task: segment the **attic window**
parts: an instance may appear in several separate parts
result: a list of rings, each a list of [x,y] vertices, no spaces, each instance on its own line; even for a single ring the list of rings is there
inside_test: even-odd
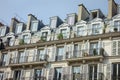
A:
[[[95,18],[97,17],[97,12],[92,12],[92,17]]]

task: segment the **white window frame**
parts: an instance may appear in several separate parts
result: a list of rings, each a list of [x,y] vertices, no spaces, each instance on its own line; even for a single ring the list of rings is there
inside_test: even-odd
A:
[[[92,23],[91,31],[92,29],[92,33],[93,35],[100,34],[100,30],[102,29],[101,24],[102,23]],[[92,25],[96,25],[97,26],[94,26]],[[98,27],[98,25],[99,25],[99,26]],[[95,27],[95,28],[94,29],[94,27]],[[97,31],[97,32],[96,33],[96,31]]]
[[[32,32],[33,32],[37,31],[38,27],[38,23],[40,22],[37,21],[32,21],[31,23],[31,27],[30,28]]]
[[[114,25],[113,29],[116,28],[117,28],[119,32],[120,30],[120,19],[114,19],[113,22],[113,27]],[[115,26],[115,22],[118,21],[119,21],[119,22],[118,26]]]
[[[18,23],[16,26],[16,28],[15,33],[18,34],[22,32],[23,24],[24,23]]]

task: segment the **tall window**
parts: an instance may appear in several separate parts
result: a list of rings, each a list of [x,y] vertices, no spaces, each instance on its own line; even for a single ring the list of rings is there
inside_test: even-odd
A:
[[[1,65],[3,66],[7,66],[6,65],[8,58],[7,54],[3,53],[5,54],[2,54],[2,61]]]
[[[21,72],[21,70],[16,70],[15,72],[14,70],[14,75],[13,80],[20,80]]]
[[[57,49],[57,53],[56,60],[59,61],[63,59],[64,51],[64,47],[58,47]]]
[[[28,43],[30,39],[28,35],[23,35],[24,43]]]
[[[97,80],[97,65],[89,65],[89,80]]]
[[[97,42],[95,43],[91,43],[90,46],[90,55],[98,55],[98,43]]]
[[[42,78],[41,79],[42,70],[40,69],[35,69],[35,76],[34,74],[35,78],[34,80],[41,80]]]
[[[120,31],[120,20],[118,20],[114,22],[114,28],[117,28],[118,31]]]
[[[22,32],[22,23],[20,23],[16,25],[16,28],[15,33],[18,34]]]
[[[34,31],[32,32],[37,31],[38,26],[38,22],[32,22],[31,25],[31,31]]]
[[[73,80],[79,80],[80,76],[80,66],[74,66],[73,69]]]
[[[80,51],[79,53],[78,46],[79,45],[75,45],[74,48],[74,57],[79,57]]]
[[[93,24],[92,27],[92,34],[99,34],[100,32],[100,28],[101,30],[100,24]]]
[[[54,79],[57,80],[61,80],[62,72],[62,68],[55,68],[55,72]]]
[[[77,27],[77,35],[80,36],[84,35],[85,34],[85,30],[84,26],[81,26]]]
[[[112,72],[113,76],[112,74],[112,80],[120,80],[120,64],[115,63],[112,65],[113,71],[112,70],[113,74]]]
[[[3,74],[5,73],[1,72],[0,73],[0,80],[3,80]]]
[[[43,49],[39,49],[41,50],[38,50],[38,56],[37,56],[39,60],[37,61],[44,61],[46,59],[44,50]]]
[[[65,29],[61,29],[61,33],[63,34],[63,38],[66,39],[67,37],[67,30]]]
[[[25,52],[24,51],[20,51],[19,54],[19,63],[21,63],[25,62],[25,61],[27,57],[25,56]]]

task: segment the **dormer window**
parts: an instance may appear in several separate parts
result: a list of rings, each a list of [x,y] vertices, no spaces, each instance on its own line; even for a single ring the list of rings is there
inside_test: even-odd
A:
[[[93,19],[97,17],[97,12],[92,12],[92,15]]]
[[[18,34],[22,32],[22,29],[23,25],[24,24],[20,23],[16,25],[16,31],[15,29],[16,33],[17,34]]]
[[[120,31],[120,20],[116,20],[118,21],[114,21],[114,30],[117,29],[115,30]]]
[[[100,28],[101,30],[100,24],[93,24],[92,27],[92,34],[95,34],[93,35],[98,34],[100,33]]]
[[[68,16],[68,24],[73,25],[74,25],[74,16]]]
[[[63,36],[63,39],[66,39],[67,38],[67,34],[66,31],[68,30],[64,29],[61,29],[61,32]]]
[[[51,28],[55,28],[56,26],[56,24],[57,20],[55,19],[51,19],[51,23],[49,24],[51,24]]]
[[[77,28],[77,34],[78,36],[82,36],[85,32],[84,26],[80,26],[78,27]]]
[[[38,27],[38,21],[32,21],[31,26],[31,31],[33,32],[37,31]]]
[[[6,30],[5,26],[1,26],[3,27],[0,27],[0,36],[5,36],[5,32]]]
[[[23,37],[24,43],[28,43],[30,39],[28,35],[23,35]]]
[[[46,40],[47,38],[48,32],[42,32],[42,37],[41,38],[42,40]]]

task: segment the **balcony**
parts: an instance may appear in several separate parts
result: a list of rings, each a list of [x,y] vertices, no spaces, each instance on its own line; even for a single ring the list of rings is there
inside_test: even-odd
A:
[[[38,56],[33,57],[35,56],[26,56],[18,57],[14,57],[10,59],[10,63],[9,66],[12,67],[19,66],[17,67],[22,66],[36,65],[42,65],[42,66],[47,63],[47,55],[45,55],[41,58]]]
[[[74,61],[84,63],[90,61],[100,61],[98,62],[102,61],[102,60],[104,57],[104,49],[102,48],[99,48],[95,49],[86,50],[72,51],[74,52],[71,51],[66,53],[66,60],[69,62],[76,62]],[[73,53],[73,54],[72,55],[72,53]]]
[[[46,77],[41,77],[43,76],[39,77],[23,77],[19,80],[46,80]]]
[[[84,73],[80,74],[82,73],[78,73],[74,74],[67,74],[63,75],[63,80],[104,80],[104,74],[102,73],[93,73],[95,74]]]

